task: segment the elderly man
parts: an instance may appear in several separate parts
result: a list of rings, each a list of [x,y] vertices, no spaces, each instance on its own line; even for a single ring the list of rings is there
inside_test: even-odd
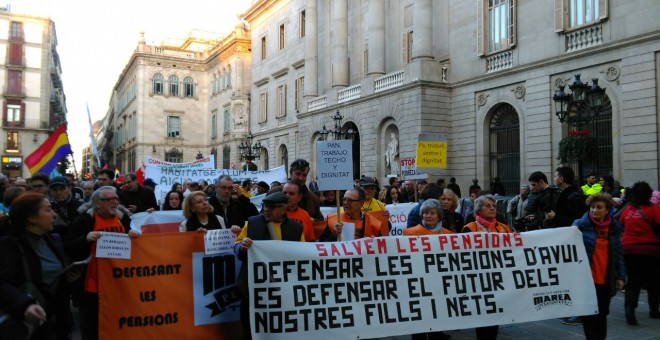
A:
[[[251,339],[249,308],[248,273],[247,274],[248,249],[252,246],[253,241],[264,240],[305,241],[302,224],[288,218],[286,212],[288,200],[287,196],[281,192],[275,192],[263,198],[263,215],[253,216],[249,218],[246,226],[242,229],[241,234],[237,237],[234,249],[235,254],[243,263],[239,272],[238,287],[241,294],[240,317],[243,328],[243,339]]]
[[[140,234],[134,230],[130,230],[130,217],[119,210],[119,197],[116,189],[112,186],[104,186],[97,189],[91,197],[92,207],[74,220],[70,226],[71,233],[65,239],[65,252],[75,261],[79,261],[89,257],[84,283],[84,292],[81,305],[81,331],[84,339],[98,339],[98,264],[95,256],[96,252],[95,242],[101,237],[101,232],[127,233],[132,239]]]
[[[56,217],[54,227],[54,231],[64,237],[68,234],[68,226],[79,214],[78,209],[82,203],[73,197],[69,183],[66,178],[62,176],[58,176],[53,178],[50,182],[51,202],[51,208],[56,212]]]
[[[151,212],[158,209],[157,201],[154,192],[147,189],[139,185],[136,175],[133,173],[129,173],[124,176],[124,183],[126,186],[126,190],[123,190],[120,195],[120,203],[126,207],[131,213],[145,212]]]
[[[282,191],[287,197],[287,211],[286,213],[288,218],[298,222],[303,226],[303,230],[306,241],[311,242],[315,241],[316,239],[314,232],[312,219],[307,212],[299,207],[299,203],[302,198],[302,185],[300,182],[293,180],[289,180],[283,187]]]
[[[354,239],[381,236],[388,234],[387,226],[383,226],[380,220],[368,214],[363,214],[362,207],[365,201],[365,191],[360,188],[355,188],[346,191],[342,200],[343,204],[343,212],[341,215],[341,220],[338,222],[336,214],[329,214],[327,220],[327,224],[326,228],[320,237],[320,241],[337,241],[342,232],[345,223],[352,223],[355,227]]]
[[[209,204],[213,206],[215,213],[225,218],[226,225],[231,227],[236,226],[243,227],[248,218],[259,214],[257,208],[252,204],[248,198],[238,193],[238,189],[234,187],[232,178],[227,175],[223,175],[218,178],[216,189],[216,195],[209,200]]]

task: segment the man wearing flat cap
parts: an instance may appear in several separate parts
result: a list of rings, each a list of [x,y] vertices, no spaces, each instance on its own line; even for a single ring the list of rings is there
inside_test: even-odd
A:
[[[64,176],[57,176],[50,180],[49,184],[51,195],[51,205],[52,209],[57,215],[55,220],[54,229],[55,231],[64,237],[68,234],[68,226],[79,214],[78,209],[82,203],[73,196],[69,183]]]
[[[375,198],[376,190],[377,185],[374,179],[370,177],[363,177],[359,182],[359,186],[364,190],[365,194],[365,198],[362,210],[364,212],[380,211],[385,210],[385,204]]]
[[[241,293],[240,315],[243,331],[243,339],[251,339],[249,307],[248,276],[247,268],[248,258],[248,249],[252,246],[253,241],[266,240],[298,241],[304,242],[303,228],[301,224],[293,220],[287,218],[286,213],[288,199],[287,195],[281,192],[275,192],[268,195],[262,200],[263,208],[262,214],[255,216],[249,217],[247,225],[243,228],[235,243],[234,252],[237,257],[243,262],[239,273],[238,284],[238,288]]]

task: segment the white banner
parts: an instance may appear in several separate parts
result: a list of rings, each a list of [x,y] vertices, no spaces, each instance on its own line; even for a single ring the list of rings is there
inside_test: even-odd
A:
[[[181,210],[173,210],[169,211],[155,211],[151,213],[144,212],[133,214],[131,217],[131,223],[130,225],[131,229],[139,231],[140,233],[163,232],[178,232],[180,223],[186,220]]]
[[[149,166],[156,167],[181,168],[211,169],[215,168],[214,154],[191,162],[181,163],[175,163],[161,160],[150,157],[149,156],[145,157],[145,167]]]
[[[255,241],[249,251],[250,319],[254,339],[327,338],[357,339],[410,334],[426,331],[437,331],[526,322],[564,317],[595,314],[598,310],[594,287],[580,231],[574,226],[530,232],[521,234],[475,233],[410,237],[368,238],[345,242],[317,243],[271,241]]]
[[[204,180],[211,184],[217,185],[218,178],[222,175],[227,175],[231,176],[232,180],[241,182],[246,179],[250,179],[255,183],[263,181],[269,184],[276,180],[282,183],[287,181],[287,174],[284,165],[269,170],[247,171],[227,169],[204,169],[196,167],[183,168],[178,166],[174,167],[162,166],[154,166],[146,165],[145,178],[152,178],[157,185],[155,191],[156,197],[162,204],[165,194],[171,190],[172,184],[176,182],[183,183],[187,180],[197,182]]]
[[[407,227],[407,219],[409,214],[413,207],[417,205],[417,203],[401,203],[397,204],[385,205],[386,210],[391,214],[389,219],[391,224],[390,235],[393,236],[402,236],[402,230]],[[336,207],[321,207],[321,212],[325,218],[329,214],[336,213]]]

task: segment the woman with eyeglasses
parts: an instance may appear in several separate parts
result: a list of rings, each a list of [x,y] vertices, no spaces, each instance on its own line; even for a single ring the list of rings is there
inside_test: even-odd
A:
[[[497,207],[495,199],[492,195],[488,194],[476,198],[474,204],[474,213],[475,221],[464,226],[461,230],[462,233],[478,232],[495,233],[511,233],[510,227],[504,223],[498,222],[496,218],[497,214]],[[498,334],[499,326],[494,326],[480,327],[476,328],[477,339],[481,340],[488,339],[496,339]]]
[[[598,314],[582,316],[582,324],[586,339],[607,339],[607,317],[611,299],[616,293],[616,289],[623,289],[626,275],[621,238],[622,234],[622,228],[618,221],[610,216],[609,212],[613,205],[612,197],[606,193],[601,192],[589,196],[586,201],[589,211],[584,214],[581,219],[574,221],[573,225],[579,228],[582,233],[583,241],[590,266],[598,304]]]
[[[183,200],[183,214],[186,219],[179,227],[179,232],[186,232],[190,231],[197,232],[206,233],[207,230],[227,229],[225,222],[223,217],[214,214],[214,209],[212,205],[210,205],[206,193],[199,191],[193,191]],[[236,226],[231,231],[237,235],[240,233],[240,227]]]

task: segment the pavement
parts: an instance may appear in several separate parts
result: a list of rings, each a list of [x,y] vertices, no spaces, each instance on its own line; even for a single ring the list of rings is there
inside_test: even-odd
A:
[[[633,339],[637,340],[656,339],[660,340],[660,319],[650,319],[646,291],[642,290],[639,300],[639,305],[636,311],[638,326],[629,326],[625,320],[624,303],[624,293],[618,292],[612,299],[610,306],[610,313],[608,317],[608,340],[620,339],[625,340]],[[571,326],[562,324],[561,320],[554,319],[508,325],[499,326],[498,340],[521,339],[561,339],[565,340],[584,339],[584,335],[582,325]],[[451,340],[475,339],[476,337],[474,329],[465,329],[444,332],[451,336]],[[385,337],[380,339],[393,340],[409,340],[411,336],[399,336],[395,337]]]
[[[625,320],[624,305],[624,294],[620,291],[612,300],[610,306],[610,314],[608,318],[608,340],[627,340],[631,339],[638,340],[656,339],[660,340],[660,319],[650,319],[646,291],[642,290],[639,300],[639,305],[636,311],[638,326],[629,326]],[[498,340],[523,339],[561,339],[565,340],[584,339],[584,333],[581,325],[565,325],[558,319],[551,319],[539,321],[507,325],[502,325],[499,329]],[[448,331],[444,332],[451,336],[451,340],[464,340],[476,338],[474,328],[461,330]],[[382,340],[410,340],[411,336],[405,336],[383,337]],[[80,340],[79,332],[74,332],[73,340]]]

